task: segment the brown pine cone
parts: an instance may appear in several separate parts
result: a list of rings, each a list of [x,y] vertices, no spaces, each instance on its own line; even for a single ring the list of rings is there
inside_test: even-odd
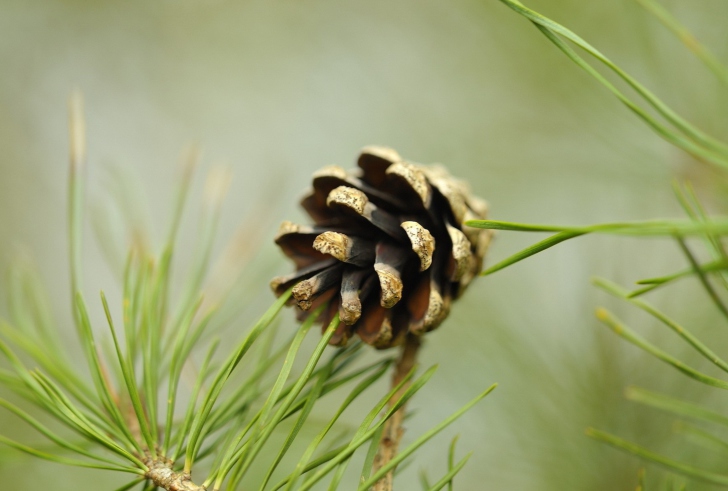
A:
[[[293,286],[293,300],[301,310],[302,317],[319,305],[329,304],[318,319],[326,328],[338,310],[340,322],[330,344],[345,345],[355,332],[364,342],[382,349],[400,344],[408,333],[419,335],[436,328],[448,315],[452,299],[458,297],[479,271],[492,235],[492,231],[462,227],[465,220],[486,218],[487,202],[471,195],[467,184],[452,177],[443,166],[425,166],[404,161],[395,150],[382,147],[366,147],[358,158],[358,169],[347,171],[337,166],[326,166],[313,175],[313,190],[300,202],[316,225],[306,226],[283,222],[275,241],[296,266],[296,273],[272,279],[271,286],[278,297]]]

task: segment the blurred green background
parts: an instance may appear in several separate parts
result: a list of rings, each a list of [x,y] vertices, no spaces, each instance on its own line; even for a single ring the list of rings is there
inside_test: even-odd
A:
[[[67,97],[74,87],[85,95],[89,145],[88,193],[96,223],[113,235],[119,216],[108,203],[123,194],[132,222],[147,223],[157,240],[163,232],[182,148],[194,142],[203,147],[203,170],[219,162],[232,167],[233,179],[222,217],[220,248],[244,224],[243,250],[256,251],[238,298],[244,319],[255,318],[273,298],[266,287],[269,276],[290,269],[270,241],[280,220],[303,218],[296,204],[312,172],[325,164],[353,165],[360,146],[387,144],[412,161],[444,163],[490,202],[493,219],[539,223],[579,224],[679,215],[670,187],[673,177],[689,178],[715,210],[723,209],[723,188],[710,170],[659,139],[524,20],[495,0],[425,0],[350,2],[177,0],[94,2],[0,0],[0,255],[4,266],[22,254],[33,256],[50,293],[60,328],[71,334],[66,237]],[[593,319],[594,306],[605,303],[656,343],[702,368],[701,362],[652,321],[591,288],[588,278],[599,274],[624,284],[680,269],[684,263],[674,244],[663,241],[585,237],[474,283],[443,326],[429,336],[421,357],[423,366],[440,363],[439,373],[411,405],[417,414],[407,424],[409,442],[495,381],[501,387],[426,448],[400,476],[397,490],[419,490],[418,473],[425,468],[433,479],[445,473],[448,440],[460,432],[459,452],[476,451],[455,484],[460,490],[634,490],[639,461],[585,437],[583,429],[592,425],[711,469],[721,463],[700,457],[695,446],[675,443],[670,417],[622,400],[622,389],[632,383],[728,410],[728,403],[615,337]],[[526,4],[574,30],[634,75],[687,118],[717,136],[726,137],[727,91],[684,47],[632,0],[532,0]],[[123,482],[100,471],[70,470],[4,452],[0,454],[0,479],[18,489],[112,489]],[[716,313],[692,280],[654,295],[654,301],[719,347],[728,347]],[[720,0],[683,0],[662,2],[722,59],[728,59],[727,3]],[[101,248],[88,247],[86,257],[87,291],[118,292],[115,270],[104,261]],[[541,237],[500,232],[489,254],[492,263]],[[0,414],[0,432],[31,442],[35,438],[6,413]],[[185,226],[182,256],[191,253],[195,227],[194,211]],[[648,482],[659,484],[669,477],[648,466]],[[287,313],[285,328],[293,329],[292,314]],[[690,489],[714,489],[696,482]],[[109,240],[123,252],[124,241]]]

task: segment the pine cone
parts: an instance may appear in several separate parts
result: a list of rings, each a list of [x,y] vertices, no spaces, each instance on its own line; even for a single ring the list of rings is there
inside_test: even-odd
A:
[[[318,320],[326,327],[338,311],[341,321],[330,343],[344,346],[355,332],[364,342],[382,349],[400,344],[408,333],[419,335],[436,328],[448,315],[452,299],[458,297],[479,271],[492,235],[492,231],[461,227],[465,220],[486,218],[487,202],[470,195],[468,184],[452,177],[443,166],[425,166],[404,161],[395,150],[381,147],[366,147],[358,158],[358,169],[349,171],[337,166],[326,166],[313,175],[313,190],[300,202],[315,223],[312,227],[286,222],[282,224],[275,241],[296,266],[296,273],[272,279],[271,286],[278,297],[294,285],[292,301],[301,309],[299,317],[303,318],[317,306],[329,303]]]

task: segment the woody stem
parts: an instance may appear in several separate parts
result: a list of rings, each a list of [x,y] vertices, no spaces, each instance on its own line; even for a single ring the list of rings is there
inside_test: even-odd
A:
[[[407,405],[402,405],[385,424],[377,454],[374,459],[373,472],[379,470],[394,458],[397,454],[399,444],[404,433],[403,422]],[[411,335],[407,336],[395,368],[392,379],[392,387],[397,386],[412,369],[416,363],[417,353],[421,344],[420,336]],[[391,491],[393,487],[394,468],[392,469],[374,485],[373,491]],[[411,384],[406,383],[393,395],[389,402],[391,408],[401,397]]]

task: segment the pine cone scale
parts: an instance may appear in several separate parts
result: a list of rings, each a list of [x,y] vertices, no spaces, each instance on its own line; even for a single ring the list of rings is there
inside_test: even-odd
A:
[[[295,272],[288,275],[280,276],[273,278],[270,283],[271,288],[277,296],[281,295],[291,287],[300,282],[307,279],[325,269],[329,267],[336,266],[337,261],[333,258],[327,258],[299,269]]]
[[[400,241],[404,240],[403,232],[400,227],[400,220],[394,215],[379,207],[370,201],[365,193],[357,189],[345,186],[339,186],[330,192],[327,199],[327,204],[329,208],[341,210],[344,214],[348,213],[355,216],[359,216],[381,231],[393,238]]]
[[[433,235],[424,227],[416,221],[405,221],[401,223],[402,230],[404,230],[411,244],[412,251],[417,255],[420,261],[420,271],[426,271],[431,265],[436,244]]]
[[[375,247],[374,243],[363,238],[355,236],[349,236],[345,234],[337,232],[328,231],[316,236],[313,242],[313,248],[321,253],[330,255],[343,262],[362,267],[370,266],[374,263],[375,257]]]
[[[356,323],[361,316],[362,308],[361,296],[366,296],[372,288],[373,278],[369,270],[357,268],[347,268],[344,272],[340,291],[341,301],[339,312],[342,322],[348,325],[352,325]],[[367,278],[371,279],[369,287],[366,283]],[[362,293],[360,297],[360,289]]]
[[[292,290],[293,297],[302,310],[307,311],[312,307],[313,301],[339,284],[341,280],[343,270],[343,266],[339,263],[328,267],[311,277],[297,283]]]

